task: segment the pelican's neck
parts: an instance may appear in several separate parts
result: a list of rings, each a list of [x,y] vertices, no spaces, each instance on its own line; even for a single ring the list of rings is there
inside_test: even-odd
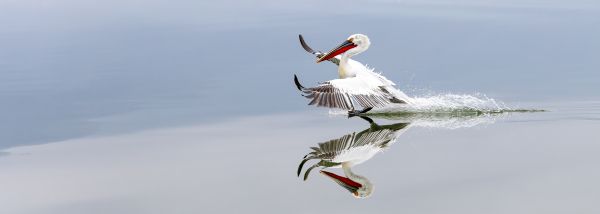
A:
[[[342,168],[347,178],[357,183],[361,184],[361,186],[357,191],[356,195],[354,196],[361,198],[367,197],[371,194],[373,190],[373,186],[369,180],[366,177],[355,174],[351,171],[351,166],[349,162],[345,162],[343,163],[342,164]]]
[[[352,55],[349,54],[349,51],[344,53],[341,56],[340,62],[340,66],[345,65],[347,65],[348,60]]]
[[[341,57],[338,69],[339,77],[343,79],[344,78],[352,77],[356,76],[356,74],[354,70],[353,70],[348,62],[349,62],[350,57],[354,56],[363,52],[369,47],[367,46],[362,46],[360,45],[347,51],[342,54]]]
[[[342,168],[346,177],[347,177],[352,180],[358,179],[362,179],[362,176],[357,175],[352,172],[351,170],[351,166],[349,162],[346,162],[342,163]]]

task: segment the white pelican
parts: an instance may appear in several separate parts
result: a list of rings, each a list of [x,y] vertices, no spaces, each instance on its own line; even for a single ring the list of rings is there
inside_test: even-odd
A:
[[[327,141],[328,142],[319,143],[318,147],[310,147],[314,150],[306,155],[301,162],[298,168],[297,174],[300,175],[303,165],[308,161],[312,159],[321,160],[307,169],[304,175],[304,180],[306,180],[311,170],[317,167],[328,168],[341,167],[346,177],[341,176],[321,169],[321,173],[329,177],[338,184],[348,190],[357,198],[364,198],[370,196],[373,191],[373,186],[367,178],[353,173],[351,167],[364,162],[370,159],[376,154],[384,150],[396,141],[397,137],[406,131],[409,123],[400,123],[389,125],[380,126],[375,123],[369,118],[360,115],[372,125],[369,128],[358,133],[354,132],[350,134],[345,135],[340,138]]]
[[[321,107],[336,108],[349,110],[349,115],[351,116],[366,112],[370,110],[374,107],[382,107],[392,104],[406,104],[411,102],[408,96],[394,87],[394,83],[361,63],[349,58],[367,50],[370,45],[369,39],[366,35],[360,34],[353,34],[340,45],[327,53],[322,53],[311,49],[305,42],[301,34],[299,35],[300,41],[305,50],[317,56],[317,63],[327,60],[332,62],[338,65],[338,70],[339,78],[322,83],[315,87],[306,88],[300,84],[296,75],[294,77],[295,84],[299,90],[303,92],[303,96],[311,100],[309,105],[316,105]],[[356,105],[360,105],[364,109],[359,111],[355,110]]]

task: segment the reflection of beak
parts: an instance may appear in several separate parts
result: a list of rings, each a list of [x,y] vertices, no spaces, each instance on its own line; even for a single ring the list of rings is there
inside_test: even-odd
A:
[[[335,182],[349,191],[355,195],[355,196],[358,195],[358,189],[363,186],[362,185],[346,177],[340,176],[330,172],[324,171],[319,171],[323,174],[329,177]]]
[[[347,40],[345,41],[337,47],[333,49],[323,56],[317,60],[317,63],[330,59],[351,49],[357,46],[352,42],[353,41]]]

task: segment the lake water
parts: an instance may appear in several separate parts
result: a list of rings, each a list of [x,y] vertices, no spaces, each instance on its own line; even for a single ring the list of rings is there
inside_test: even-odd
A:
[[[325,212],[436,213],[598,213],[600,146],[598,142],[600,123],[600,39],[600,4],[585,1],[541,3],[535,1],[503,2],[462,1],[453,5],[439,1],[384,1],[355,3],[310,1],[304,4],[267,1],[256,3],[166,2],[154,1],[145,5],[135,1],[114,2],[60,1],[41,4],[34,1],[0,2],[0,89],[0,203],[4,213],[321,213]],[[403,124],[385,150],[352,168],[353,172],[369,179],[374,188],[369,198],[359,199],[315,169],[305,181],[296,174],[303,157],[319,144],[371,129],[368,121],[307,105],[291,81],[296,73],[306,86],[337,77],[334,65],[314,63],[314,58],[302,50],[296,38],[301,32],[312,47],[323,50],[332,48],[352,33],[365,33],[371,38],[372,48],[355,58],[376,68],[411,96],[442,106],[538,110],[542,112],[467,113],[441,113],[430,109],[426,112],[370,116],[378,125]],[[342,169],[330,168],[324,170],[343,175]],[[307,162],[302,173],[315,162]]]
[[[6,149],[0,160],[3,209],[15,213],[201,213],[209,212],[232,213],[246,212],[255,213],[285,212],[290,213],[337,212],[359,213],[377,210],[382,212],[453,213],[530,213],[534,212],[563,213],[576,209],[588,214],[599,210],[595,200],[600,189],[596,182],[600,177],[597,167],[600,149],[597,139],[600,122],[600,102],[578,102],[565,104],[543,104],[550,112],[520,113],[444,118],[415,117],[392,120],[375,120],[382,125],[400,122],[409,123],[402,134],[386,150],[354,168],[355,172],[369,178],[374,186],[374,193],[368,199],[356,199],[347,191],[325,177],[315,172],[305,181],[296,176],[296,170],[303,156],[320,143],[368,128],[368,123],[360,118],[347,118],[314,111],[250,116],[180,127],[148,130],[111,136],[80,138],[36,146],[25,146]],[[329,170],[340,174],[339,169]]]

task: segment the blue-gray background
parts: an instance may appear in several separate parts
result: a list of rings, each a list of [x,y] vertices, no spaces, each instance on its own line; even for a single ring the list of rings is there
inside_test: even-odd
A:
[[[600,124],[600,59],[600,5],[597,1],[517,0],[300,1],[296,2],[268,1],[62,0],[0,0],[0,201],[3,213],[19,214],[112,213],[423,213],[600,213],[597,201],[600,185],[598,131]],[[377,68],[409,95],[448,94],[483,94],[512,106],[528,106],[549,112],[486,115],[470,118],[400,118],[412,123],[386,151],[353,168],[356,173],[368,177],[375,186],[375,193],[368,199],[358,200],[315,170],[307,182],[295,176],[299,161],[316,144],[366,129],[367,123],[357,118],[329,117],[326,109],[308,106],[291,82],[294,73],[307,85],[337,77],[334,65],[315,64],[315,59],[300,48],[296,37],[301,32],[312,46],[325,51],[331,48],[353,33],[365,33],[372,39],[371,49],[355,58]],[[400,122],[375,119],[382,124]],[[340,169],[327,169],[340,174]]]
[[[299,74],[306,85],[336,77],[334,66],[314,64],[314,59],[299,47],[296,34],[302,33],[312,46],[326,51],[353,33],[365,33],[372,39],[371,50],[355,58],[374,67],[396,82],[410,95],[433,93],[480,93],[509,103],[598,99],[600,84],[600,4],[595,1],[474,1],[308,1],[294,2],[272,1],[74,1],[4,0],[0,5],[0,149],[20,145],[44,143],[91,135],[99,135],[224,119],[237,116],[306,110],[305,101],[299,97],[291,82],[292,74]]]

